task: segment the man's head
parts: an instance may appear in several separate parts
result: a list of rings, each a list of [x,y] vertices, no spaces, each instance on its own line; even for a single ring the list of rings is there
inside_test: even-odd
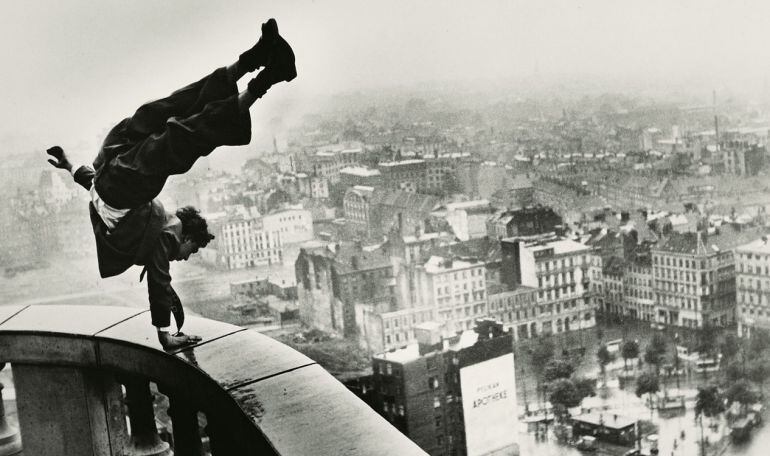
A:
[[[178,253],[174,259],[178,261],[187,260],[191,254],[197,253],[199,248],[205,247],[215,237],[208,230],[208,226],[206,221],[200,214],[198,210],[191,206],[187,206],[181,208],[176,211],[176,215],[180,220],[182,224],[182,242],[179,247]]]

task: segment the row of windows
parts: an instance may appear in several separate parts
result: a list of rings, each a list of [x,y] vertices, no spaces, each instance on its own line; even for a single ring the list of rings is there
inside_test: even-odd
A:
[[[484,300],[485,293],[482,289],[482,291],[460,294],[455,294],[453,299],[452,295],[444,297],[440,297],[436,298],[436,303],[437,307],[451,307],[458,304],[463,304],[471,302],[471,295],[474,301]]]
[[[653,255],[653,264],[657,265],[659,264],[662,266],[670,266],[682,268],[695,269],[697,268],[697,260],[693,260],[674,257],[666,256],[661,256]],[[700,268],[705,270],[706,266],[706,260],[700,260]]]
[[[569,271],[568,275],[566,272],[560,274],[550,275],[544,278],[544,276],[538,276],[538,287],[543,288],[544,282],[546,286],[554,286],[561,285],[567,283],[575,283],[574,271]]]
[[[742,287],[746,286],[758,290],[762,290],[762,280],[749,278],[739,277],[739,285]],[[765,280],[765,288],[770,290],[770,280]]]
[[[482,268],[473,268],[475,269],[466,270],[458,272],[439,274],[435,277],[437,282],[443,282],[456,281],[460,279],[468,279],[468,271],[471,277],[482,276],[484,275]]]
[[[698,278],[697,272],[693,273],[686,271],[678,271],[673,269],[663,268],[655,268],[654,273],[654,277],[664,278],[689,282],[695,283]],[[707,272],[701,272],[701,282],[705,283],[707,276]]]
[[[762,274],[763,269],[761,265],[757,265],[753,266],[750,264],[740,263],[738,268],[741,273],[756,274]],[[770,266],[766,265],[764,267],[764,275],[770,275]]]
[[[407,326],[410,322],[413,324],[421,323],[425,321],[429,321],[432,317],[432,311],[422,311],[414,314],[398,317],[391,317],[384,320],[384,327],[387,331],[390,327],[397,328],[401,325],[401,327]]]
[[[462,290],[468,290],[468,284],[475,288],[484,288],[484,281],[481,280],[468,282],[462,284]],[[442,286],[436,286],[436,293],[439,297],[443,294],[450,294],[450,287],[448,286],[440,287]],[[455,290],[460,290],[460,284],[455,282]]]
[[[539,272],[547,272],[552,269],[556,270],[557,269],[569,268],[577,265],[588,264],[585,254],[581,256],[578,256],[558,259],[550,261],[546,261],[538,263],[537,270]]]
[[[659,294],[657,297],[657,303],[660,305],[666,305],[670,307],[678,307],[684,309],[699,311],[707,311],[709,306],[707,302],[704,301],[700,307],[698,305],[698,300],[693,298],[687,298],[676,296]]]
[[[538,296],[541,300],[545,298],[546,300],[557,299],[561,297],[568,297],[575,293],[576,293],[576,285],[572,284],[573,285],[565,286],[560,289],[559,288],[545,291],[541,290],[538,291]]]

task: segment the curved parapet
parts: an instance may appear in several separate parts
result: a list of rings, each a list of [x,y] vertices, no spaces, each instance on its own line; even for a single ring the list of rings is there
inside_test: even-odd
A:
[[[308,357],[260,333],[208,319],[189,317],[184,331],[204,337],[202,343],[172,352],[161,350],[148,312],[133,308],[88,306],[1,306],[0,311],[0,362],[12,363],[24,451],[37,444],[34,454],[66,454],[53,449],[40,453],[42,445],[34,435],[43,427],[57,427],[61,432],[47,435],[46,447],[58,445],[69,454],[139,454],[131,448],[143,445],[154,448],[153,454],[201,454],[214,454],[337,455],[424,455],[422,451]],[[150,383],[169,398],[173,433],[168,444],[156,438]],[[124,426],[127,414],[131,426]],[[75,431],[90,435],[70,435]],[[80,415],[84,424],[77,428]],[[203,432],[198,424],[207,423]]]

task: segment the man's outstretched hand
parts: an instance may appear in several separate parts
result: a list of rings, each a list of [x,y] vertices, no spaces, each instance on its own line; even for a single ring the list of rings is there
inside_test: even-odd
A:
[[[174,334],[173,335],[167,332],[158,331],[158,336],[160,343],[165,350],[172,350],[195,344],[202,341],[201,336],[187,335],[181,332]]]
[[[66,154],[61,147],[57,146],[53,146],[47,150],[47,154],[55,158],[46,160],[53,166],[60,169],[64,169],[71,172],[72,168],[72,165],[68,158]]]

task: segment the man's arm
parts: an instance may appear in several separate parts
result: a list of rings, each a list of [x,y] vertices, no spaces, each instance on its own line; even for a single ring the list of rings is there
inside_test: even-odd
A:
[[[171,277],[169,271],[169,256],[173,249],[171,237],[162,233],[152,256],[146,265],[148,284],[148,294],[150,305],[152,323],[158,330],[158,338],[165,349],[173,349],[201,341],[200,336],[186,335],[180,332],[173,335],[170,332],[170,317],[173,312],[178,332],[184,323],[184,314],[181,301],[171,285]]]
[[[161,233],[151,257],[146,263],[148,294],[153,325],[159,328],[166,328],[170,327],[170,321],[171,309],[173,305],[176,294],[171,286],[171,278],[169,270],[169,255],[172,248],[172,241],[168,235]]]
[[[54,158],[47,161],[54,167],[65,170],[72,174],[75,181],[77,183],[87,190],[90,190],[95,173],[92,167],[86,165],[75,168],[70,161],[68,157],[61,147],[57,146],[53,146],[47,150],[47,153]]]

